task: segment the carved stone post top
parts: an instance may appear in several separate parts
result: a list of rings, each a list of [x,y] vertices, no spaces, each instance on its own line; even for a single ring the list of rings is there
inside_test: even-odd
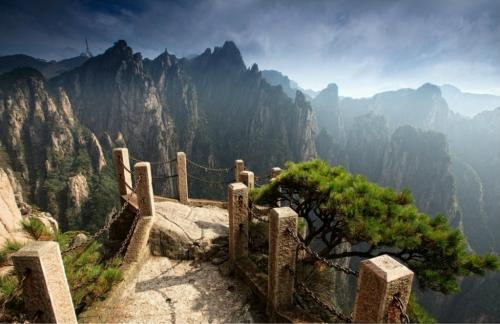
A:
[[[128,154],[128,148],[115,148],[114,147],[113,152],[127,152]]]
[[[403,277],[410,276],[414,275],[413,271],[393,258],[387,255],[382,255],[377,257],[361,261],[362,266],[360,268],[362,269],[366,267],[373,271],[376,275],[382,278],[387,282],[393,281]]]
[[[240,182],[234,182],[236,183],[232,183],[228,186],[232,191],[239,190],[248,189],[248,188],[244,183]]]
[[[252,175],[253,177],[254,173],[254,172],[246,170],[243,171],[242,172],[241,170],[240,175],[243,175],[247,176]]]
[[[271,178],[274,178],[278,176],[282,171],[283,170],[279,167],[273,167],[271,170]]]
[[[279,208],[275,208],[271,209],[271,215],[270,213],[271,218],[275,218],[282,219],[280,218],[298,217],[298,215],[292,208],[288,207],[277,207]]]
[[[46,251],[51,250],[56,250],[60,253],[59,245],[57,242],[51,241],[34,241],[28,243],[24,246],[18,251],[14,254],[14,257],[33,256],[43,255],[45,250]]]
[[[181,156],[184,157],[186,156],[185,152],[177,152],[177,157]]]

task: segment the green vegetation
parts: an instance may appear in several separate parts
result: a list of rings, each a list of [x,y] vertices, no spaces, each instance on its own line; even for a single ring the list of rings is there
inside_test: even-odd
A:
[[[459,230],[452,230],[443,214],[432,218],[418,210],[414,205],[411,193],[407,190],[398,193],[389,188],[384,188],[368,181],[364,177],[350,174],[341,167],[331,167],[325,161],[315,160],[301,163],[289,163],[286,170],[272,183],[252,191],[252,199],[258,203],[276,204],[279,199],[286,202],[302,217],[306,220],[309,230],[304,242],[309,245],[314,241],[322,243],[321,256],[331,259],[339,259],[347,257],[369,258],[383,254],[387,254],[398,259],[414,271],[419,284],[422,288],[448,293],[458,291],[458,279],[473,274],[483,275],[487,271],[498,270],[500,261],[493,253],[482,256],[468,252],[465,238]],[[349,251],[340,252],[334,248],[347,241],[353,248]]]
[[[0,250],[0,266],[6,263],[8,260],[9,255],[16,252],[20,249],[21,249],[23,245],[22,243],[15,240],[13,240],[7,239],[4,243],[4,244]]]
[[[53,236],[53,235],[45,226],[42,221],[34,217],[29,217],[28,219],[22,220],[21,224],[24,231],[30,235],[33,239],[38,240],[52,240]]]
[[[418,302],[416,297],[414,293],[410,294],[410,299],[407,308],[407,313],[410,318],[411,323],[412,322],[423,323],[436,323],[436,319],[433,318]]]
[[[108,166],[99,173],[90,177],[89,186],[89,191],[90,193],[88,201],[82,207],[81,223],[69,228],[82,228],[91,232],[95,231],[102,226],[107,216],[113,207],[118,207],[119,202],[117,198],[119,195],[117,189],[113,167]]]
[[[121,262],[121,258],[115,258],[104,260],[104,256],[102,250],[102,244],[96,241],[92,241],[87,247],[70,252],[63,257],[66,275],[69,283],[74,305],[77,311],[80,312],[96,301],[104,299],[114,284],[122,280],[123,275],[120,269]],[[61,245],[61,249],[65,250],[76,235],[81,232],[71,231],[58,236],[58,241]]]
[[[92,241],[87,245],[62,255],[66,274],[77,314],[84,310],[96,301],[104,299],[112,286],[123,279],[123,275],[120,269],[121,262],[121,258],[117,257],[110,258],[104,254],[102,244],[96,241]],[[0,276],[0,304],[7,299],[14,297],[7,305],[5,317],[0,316],[0,320],[7,321],[14,320],[25,320],[25,315],[21,313],[23,308],[22,297],[15,291],[18,284],[16,276],[12,273]],[[23,223],[23,229],[31,235],[40,239],[47,239],[50,232],[39,220],[32,218]],[[59,244],[61,251],[67,250],[70,246],[75,237],[81,231],[72,231],[49,236],[55,238]],[[14,241],[7,241],[1,251],[7,255],[19,249],[22,245]]]

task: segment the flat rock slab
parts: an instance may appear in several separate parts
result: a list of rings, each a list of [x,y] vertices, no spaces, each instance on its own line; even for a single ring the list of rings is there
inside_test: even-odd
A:
[[[221,239],[227,238],[228,232],[228,215],[227,210],[216,207],[194,207],[181,204],[174,202],[165,201],[163,202],[156,202],[156,219],[150,234],[149,243],[152,255],[169,257],[175,259],[194,259],[199,255],[211,250],[213,246],[218,244]]]
[[[177,261],[162,257],[151,257],[143,265],[137,277],[126,283],[112,305],[107,305],[106,314],[101,313],[99,317],[84,317],[79,320],[94,322],[159,323],[216,323],[239,322],[254,322],[250,307],[252,298],[249,289],[237,279],[222,276],[218,267],[206,262],[195,265],[193,261]]]

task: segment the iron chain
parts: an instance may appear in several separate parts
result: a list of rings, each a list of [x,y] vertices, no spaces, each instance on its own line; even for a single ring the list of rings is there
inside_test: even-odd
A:
[[[252,207],[248,207],[248,212],[252,219],[256,219],[260,221],[260,222],[269,223],[269,219],[268,218],[264,218],[264,215],[261,215],[254,212]]]
[[[188,159],[186,159],[189,163],[193,165],[206,171],[223,172],[228,172],[234,169],[234,166],[229,168],[213,168],[201,165],[195,162]]]
[[[409,317],[405,311],[404,310],[404,305],[400,298],[396,295],[394,295],[393,298],[393,302],[395,302],[396,306],[400,312],[400,319],[401,323],[410,323],[410,321]]]
[[[327,311],[331,313],[335,316],[341,320],[346,323],[351,323],[352,319],[351,318],[344,315],[339,311],[334,308],[333,306],[328,304],[324,302],[313,292],[308,288],[301,282],[297,280],[297,285],[304,291],[305,291],[310,298],[317,304]]]
[[[118,252],[117,255],[121,255],[127,246],[128,242],[129,242],[137,224],[139,219],[140,219],[140,209],[138,209],[132,224],[126,237],[122,243]]]
[[[299,246],[299,248],[304,250],[305,251],[315,259],[321,262],[329,267],[334,268],[335,270],[344,272],[344,273],[356,276],[358,275],[358,272],[347,267],[344,267],[337,264],[325,258],[320,256],[316,251],[314,251],[303,243],[294,231],[290,230],[290,228],[287,228],[286,232],[294,239]]]
[[[164,180],[178,177],[178,175],[176,174],[173,175],[165,176],[152,177],[152,179],[157,180]]]
[[[96,232],[87,240],[86,240],[80,244],[76,245],[65,250],[61,253],[64,255],[81,247],[85,246],[91,242],[95,240],[110,229],[111,225],[115,222],[128,206],[130,204],[130,200],[132,196],[132,193],[127,199],[118,212],[100,229]],[[131,188],[133,194],[135,193],[137,187],[141,181],[140,175],[137,180],[134,188]]]
[[[150,165],[155,165],[168,164],[177,161],[177,158],[172,158],[174,159],[164,160],[166,161],[160,161],[150,162],[149,161]],[[130,155],[130,159],[136,162],[144,162],[144,160],[138,159],[131,156]]]
[[[188,173],[187,172],[188,177],[205,183],[212,184],[220,185],[221,184],[228,184],[232,182],[230,181],[213,181],[200,178],[192,175]]]

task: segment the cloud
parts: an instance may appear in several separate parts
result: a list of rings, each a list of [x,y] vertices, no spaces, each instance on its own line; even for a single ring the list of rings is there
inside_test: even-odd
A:
[[[0,54],[21,52],[49,59],[59,59],[68,54],[67,48],[83,49],[85,35],[89,38],[92,51],[99,54],[118,39],[125,39],[133,48],[147,57],[154,57],[166,48],[177,55],[184,56],[202,52],[205,48],[219,45],[231,38],[239,47],[248,65],[256,61],[261,68],[277,69],[299,82],[305,88],[320,89],[331,82],[339,83],[341,94],[358,96],[370,95],[369,91],[400,85],[417,86],[424,82],[451,83],[466,89],[495,89],[500,81],[500,1],[492,0],[419,1],[361,0],[311,1],[286,0],[276,1],[254,0],[163,1],[157,0],[141,1],[79,1],[75,0],[23,1],[5,0],[0,5]]]

